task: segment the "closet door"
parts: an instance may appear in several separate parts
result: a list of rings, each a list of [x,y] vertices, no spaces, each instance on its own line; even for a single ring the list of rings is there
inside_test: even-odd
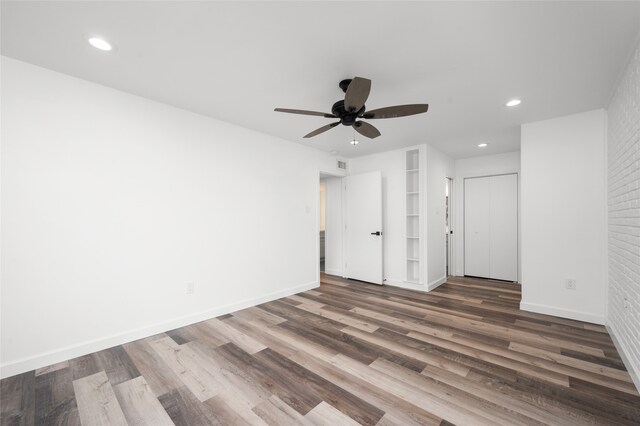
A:
[[[510,175],[492,176],[490,184],[490,246],[489,250],[490,256],[490,278],[512,281],[517,281],[518,277],[517,270],[518,238],[517,234],[518,222],[517,202],[518,196],[517,191],[518,183],[516,174],[508,174]]]
[[[490,178],[468,178],[464,180],[464,245],[465,251],[464,264],[465,262],[464,274],[469,276],[486,277],[490,277]]]

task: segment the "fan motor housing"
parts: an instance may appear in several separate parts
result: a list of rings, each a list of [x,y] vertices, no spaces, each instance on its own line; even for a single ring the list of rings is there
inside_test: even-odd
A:
[[[359,111],[355,112],[348,112],[345,108],[344,104],[344,100],[340,100],[333,104],[331,111],[335,116],[340,118],[342,124],[346,126],[352,126],[356,122],[357,118],[361,116],[365,111],[365,105]]]

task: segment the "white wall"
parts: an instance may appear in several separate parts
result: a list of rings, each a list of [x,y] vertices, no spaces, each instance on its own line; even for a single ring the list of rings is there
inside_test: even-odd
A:
[[[520,172],[520,151],[507,153],[468,158],[455,160],[455,176],[453,184],[453,225],[454,264],[452,270],[455,270],[455,275],[460,276],[464,275],[464,178],[496,175]],[[519,259],[519,280],[521,283],[520,274],[521,268]],[[518,243],[520,248],[520,237]]]
[[[605,110],[596,110],[534,123],[522,125],[521,153],[522,257],[522,309],[603,324],[607,299],[605,269]],[[569,290],[564,287],[566,278],[577,279],[577,290]]]
[[[608,108],[607,136],[608,154],[608,277],[609,285],[607,323],[612,336],[638,389],[640,389],[640,190],[638,182],[640,175],[640,45],[636,45]]]
[[[344,228],[343,217],[343,188],[342,178],[335,177],[324,179],[325,185],[326,213],[325,250],[325,273],[333,275],[342,276],[344,270],[343,249],[343,232]]]
[[[426,145],[426,218],[427,234],[427,283],[429,290],[446,281],[446,250],[445,217],[446,197],[445,193],[446,185],[446,177],[454,177],[454,164],[452,159],[430,145]]]
[[[2,201],[1,375],[7,376],[135,339],[318,285],[319,170],[339,172],[332,157],[312,149],[3,57],[2,62]],[[186,295],[187,282],[195,282],[196,294]]]
[[[404,207],[405,199],[405,149],[402,149],[354,158],[349,161],[349,174],[359,174],[374,171],[382,171],[383,235],[383,273],[388,285],[402,283],[405,279],[405,212]]]

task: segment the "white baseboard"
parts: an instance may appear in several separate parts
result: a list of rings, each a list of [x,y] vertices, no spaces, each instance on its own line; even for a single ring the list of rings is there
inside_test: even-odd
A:
[[[426,292],[428,291],[427,287],[423,284],[419,284],[403,281],[399,281],[386,279],[384,282],[385,285],[388,285],[417,291]]]
[[[640,365],[637,369],[630,361],[630,357],[627,355],[624,344],[622,345],[616,334],[615,329],[606,324],[607,330],[631,378],[635,385],[639,393],[640,391]]]
[[[326,269],[326,267],[324,273],[328,275],[334,275],[332,276],[342,277],[343,275],[342,271],[340,270]]]
[[[543,314],[592,323],[602,325],[606,324],[604,316],[591,314],[586,312],[571,310],[545,305],[530,303],[522,301],[520,304],[520,310]]]
[[[16,361],[0,364],[0,378],[4,378],[19,374],[98,351],[140,339],[188,325],[230,313],[294,294],[319,287],[319,281],[308,283],[233,303],[146,326],[99,338],[21,359]]]
[[[446,282],[447,278],[448,277],[444,276],[440,278],[431,282],[427,285],[427,291],[431,291],[438,287]]]

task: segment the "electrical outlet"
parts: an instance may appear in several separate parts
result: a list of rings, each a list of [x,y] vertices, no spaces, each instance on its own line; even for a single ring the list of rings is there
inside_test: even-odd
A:
[[[188,282],[186,285],[186,294],[194,294],[195,292],[195,282]]]
[[[574,279],[567,278],[565,281],[565,288],[571,290],[576,290],[577,284],[576,285],[576,280]]]
[[[629,310],[631,308],[629,300],[625,297],[624,299],[623,306],[625,310]]]

